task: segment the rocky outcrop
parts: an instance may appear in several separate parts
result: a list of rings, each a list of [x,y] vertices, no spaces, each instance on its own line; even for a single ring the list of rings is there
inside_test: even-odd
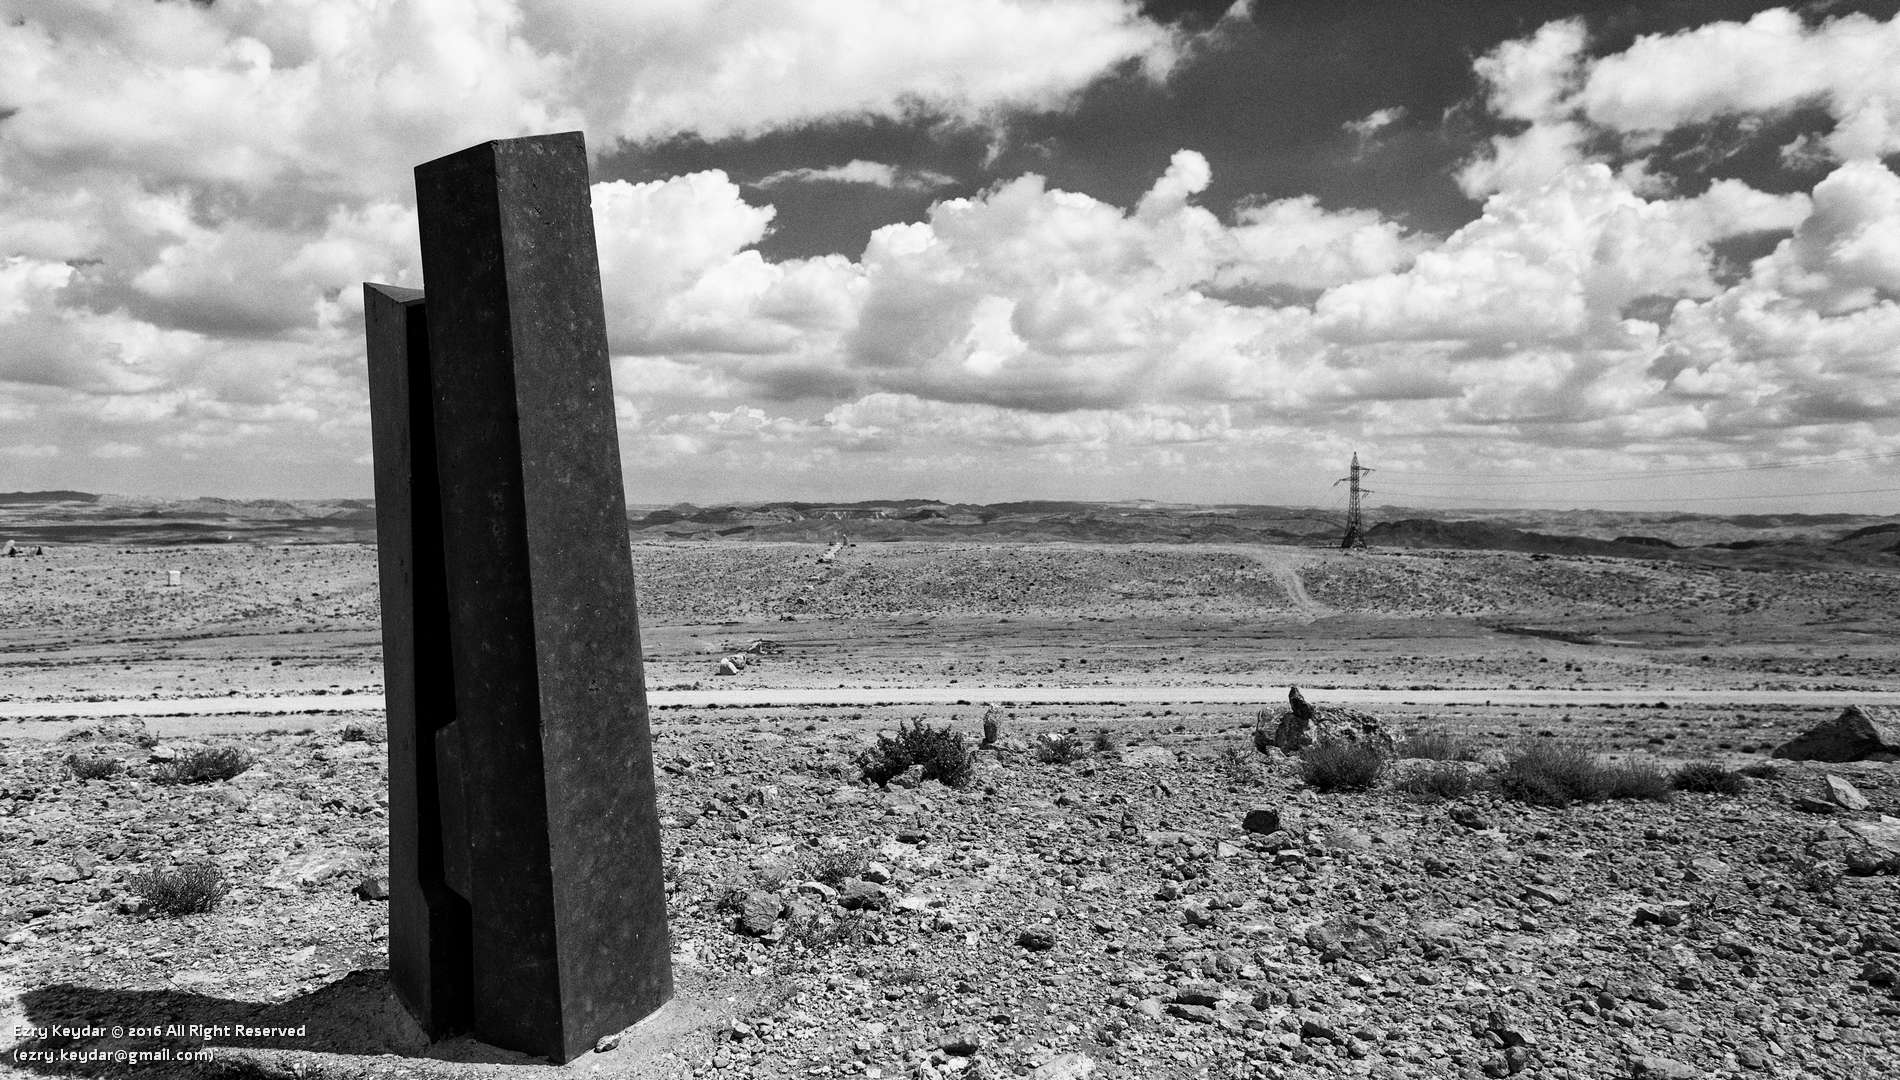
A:
[[[1834,719],[1821,724],[1777,747],[1773,752],[1775,758],[1832,762],[1869,760],[1900,761],[1900,710],[1884,706],[1850,706]]]
[[[1254,741],[1256,748],[1263,753],[1275,748],[1289,752],[1297,752],[1321,743],[1339,741],[1372,742],[1390,754],[1395,746],[1393,738],[1376,716],[1347,708],[1309,704],[1295,687],[1289,692],[1290,706],[1285,709],[1262,708],[1256,715]]]

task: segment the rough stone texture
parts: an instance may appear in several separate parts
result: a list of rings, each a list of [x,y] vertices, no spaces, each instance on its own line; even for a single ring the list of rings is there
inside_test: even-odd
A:
[[[1850,782],[1843,778],[1829,774],[1824,779],[1827,797],[1842,808],[1852,811],[1868,810],[1870,804],[1866,797]]]
[[[448,652],[453,678],[453,722],[401,735],[392,709],[390,743],[414,737],[415,773],[435,762],[441,885],[468,902],[469,1027],[486,1042],[567,1062],[661,1006],[673,993],[641,652],[584,145],[578,132],[485,143],[416,168],[417,200],[427,301],[426,364],[434,430]],[[427,837],[427,807],[398,811],[392,798],[392,831],[400,818]],[[391,964],[414,963],[415,942],[394,940]],[[432,695],[415,703],[433,716],[448,702]],[[392,843],[392,875],[403,890],[400,847]],[[384,411],[409,417],[415,411],[392,404]]]
[[[1775,758],[1832,762],[1867,760],[1900,760],[1900,710],[1884,706],[1850,706],[1834,719],[1821,724],[1777,747],[1773,752]]]
[[[1262,709],[1257,713],[1254,734],[1255,747],[1262,752],[1275,748],[1289,752],[1297,752],[1324,742],[1341,741],[1367,741],[1378,745],[1390,754],[1395,748],[1394,740],[1376,716],[1347,708],[1322,705],[1308,705],[1304,711]]]

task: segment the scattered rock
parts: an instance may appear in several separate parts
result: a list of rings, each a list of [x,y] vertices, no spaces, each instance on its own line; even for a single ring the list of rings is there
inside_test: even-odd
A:
[[[1017,944],[1028,951],[1049,951],[1057,945],[1057,936],[1053,928],[1045,926],[1037,926],[1024,929],[1017,935]]]
[[[1807,795],[1797,795],[1793,800],[1793,807],[1802,812],[1825,815],[1834,813],[1840,808],[1837,804],[1828,799]]]
[[[1214,1024],[1218,1018],[1214,1009],[1203,1006],[1179,1003],[1171,1003],[1166,1006],[1167,1013],[1178,1018],[1198,1023]]]
[[[1891,706],[1849,706],[1835,719],[1823,723],[1775,748],[1772,756],[1783,759],[1840,762],[1867,760],[1900,761],[1900,711]]]
[[[1024,1080],[1081,1080],[1092,1075],[1098,1066],[1095,1060],[1081,1053],[1065,1053],[1045,1062],[1028,1073]]]
[[[766,936],[774,931],[784,910],[784,903],[777,894],[759,889],[747,890],[742,899],[738,927],[741,932],[755,936]]]
[[[1848,780],[1829,773],[1825,778],[1827,798],[1842,808],[1852,811],[1863,811],[1869,809],[1871,805],[1864,795]]]
[[[1283,831],[1283,827],[1287,824],[1280,809],[1268,807],[1257,807],[1248,811],[1243,818],[1242,827],[1246,832],[1265,835]]]
[[[1643,1054],[1632,1058],[1629,1064],[1630,1075],[1637,1080],[1698,1080],[1704,1075],[1700,1069],[1668,1057],[1650,1054]]]
[[[390,882],[387,876],[370,876],[365,878],[356,886],[354,893],[358,898],[367,901],[388,901],[390,894]]]
[[[85,876],[74,866],[67,864],[52,864],[40,870],[39,877],[58,883],[71,883],[79,881]]]
[[[602,1054],[610,1052],[619,1046],[621,1039],[620,1032],[599,1037],[593,1051]]]

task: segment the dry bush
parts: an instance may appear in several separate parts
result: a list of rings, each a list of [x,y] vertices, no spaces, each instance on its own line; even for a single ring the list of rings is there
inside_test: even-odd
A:
[[[1430,799],[1441,800],[1457,800],[1483,787],[1483,781],[1458,764],[1459,759],[1441,759],[1424,768],[1414,770],[1394,783],[1396,790]]]
[[[1692,762],[1677,769],[1671,776],[1671,783],[1676,790],[1700,793],[1735,795],[1743,793],[1747,786],[1742,774],[1729,770],[1714,762]]]
[[[867,853],[862,850],[847,850],[817,853],[801,866],[801,872],[805,879],[819,882],[835,888],[848,879],[862,877],[870,861]]]
[[[1627,761],[1605,766],[1608,799],[1633,799],[1667,803],[1673,799],[1674,791],[1670,774],[1655,765]]]
[[[75,778],[83,781],[109,779],[119,775],[126,765],[121,759],[105,755],[93,755],[69,754],[64,762],[67,771]]]
[[[1256,787],[1264,782],[1265,774],[1258,755],[1242,747],[1230,744],[1222,748],[1215,757],[1215,766],[1228,782],[1238,787]]]
[[[1366,742],[1347,740],[1320,742],[1299,754],[1301,776],[1307,785],[1321,792],[1365,791],[1376,785],[1389,760],[1381,748]]]
[[[865,781],[883,786],[915,764],[922,767],[924,780],[934,779],[950,787],[963,787],[974,775],[975,750],[969,746],[965,737],[948,726],[932,727],[919,718],[900,727],[896,737],[880,734],[876,745],[857,754],[855,763]]]
[[[1039,738],[1035,750],[1036,759],[1044,764],[1067,765],[1087,756],[1087,752],[1082,741],[1069,734],[1047,734]]]
[[[1632,762],[1605,764],[1583,745],[1540,740],[1522,744],[1508,756],[1497,780],[1501,791],[1510,798],[1534,805],[1563,807],[1580,802],[1596,802],[1614,799],[1643,799],[1666,802],[1674,795],[1669,775],[1655,766]]]
[[[170,871],[147,871],[133,876],[127,884],[130,891],[144,901],[148,910],[161,915],[178,916],[209,911],[222,899],[229,889],[217,867],[209,862],[186,865]]]
[[[222,747],[218,748],[194,748],[181,752],[175,760],[155,765],[152,776],[156,782],[169,784],[210,782],[230,779],[248,770],[254,762],[250,754],[240,749]]]
[[[1405,737],[1399,743],[1396,750],[1396,757],[1450,761],[1477,761],[1479,748],[1464,738],[1446,733],[1420,733]]]
[[[1095,732],[1092,745],[1095,751],[1101,753],[1111,753],[1121,750],[1121,740],[1106,727],[1098,727]]]

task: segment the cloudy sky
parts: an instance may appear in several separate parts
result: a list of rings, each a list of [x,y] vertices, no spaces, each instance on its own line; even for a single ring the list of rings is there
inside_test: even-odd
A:
[[[1351,452],[1376,467],[1374,504],[1900,511],[1900,2],[1779,7],[1721,0],[1578,4],[1528,0],[1241,0],[642,0],[0,0],[0,491],[57,487],[152,495],[366,496],[371,488],[360,282],[420,284],[411,167],[485,139],[576,129],[586,132],[630,499],[637,503],[777,498],[1138,498],[1330,505]]]

